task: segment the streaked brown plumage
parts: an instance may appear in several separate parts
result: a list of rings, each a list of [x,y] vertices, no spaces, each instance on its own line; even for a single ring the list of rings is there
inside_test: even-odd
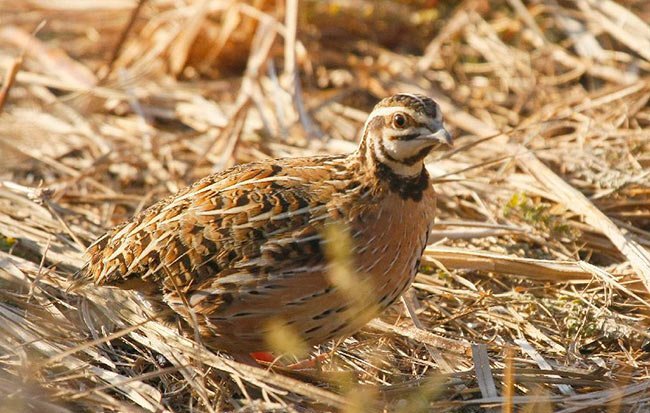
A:
[[[79,281],[139,290],[152,299],[164,302],[185,320],[188,328],[197,325],[205,343],[215,348],[239,353],[268,350],[266,336],[270,321],[280,322],[294,331],[308,344],[316,344],[355,332],[380,310],[390,305],[410,284],[416,272],[435,214],[435,195],[422,161],[429,152],[452,143],[443,125],[439,108],[431,99],[420,95],[400,94],[383,100],[374,108],[365,125],[359,149],[350,155],[279,159],[241,165],[207,177],[154,205],[102,237],[89,248],[89,263],[79,276]],[[349,255],[354,280],[366,286],[367,295],[357,299],[330,275],[332,264],[328,258],[326,227],[348,233],[351,244]]]

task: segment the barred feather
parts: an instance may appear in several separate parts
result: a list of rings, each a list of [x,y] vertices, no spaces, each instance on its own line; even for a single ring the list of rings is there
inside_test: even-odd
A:
[[[88,250],[89,262],[81,276],[82,281],[142,291],[154,301],[163,301],[192,326],[193,313],[206,343],[218,349],[242,353],[267,349],[265,337],[270,320],[280,321],[297,332],[307,343],[314,344],[355,332],[379,311],[392,303],[410,284],[416,272],[435,214],[435,195],[422,161],[427,152],[437,147],[438,141],[423,141],[422,147],[404,146],[404,160],[396,159],[400,151],[385,156],[379,149],[395,140],[398,149],[412,139],[394,138],[408,133],[422,134],[421,130],[437,125],[442,128],[438,107],[432,100],[421,96],[397,95],[381,102],[368,118],[359,150],[347,156],[289,158],[241,165],[207,177],[150,207],[97,240]],[[328,225],[350,235],[350,276],[369,293],[360,300],[332,278],[333,264],[328,258]],[[391,127],[392,117],[399,109],[409,116],[410,130],[398,131]],[[412,170],[414,164],[418,169],[414,176],[402,175]],[[413,161],[414,148],[420,157]]]

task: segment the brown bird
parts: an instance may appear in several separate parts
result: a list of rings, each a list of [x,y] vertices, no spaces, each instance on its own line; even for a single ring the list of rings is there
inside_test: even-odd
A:
[[[351,154],[277,159],[239,165],[225,171],[208,176],[156,204],[105,234],[88,249],[89,262],[77,277],[79,282],[138,290],[153,301],[169,306],[179,315],[188,329],[197,328],[206,344],[213,348],[239,354],[271,350],[268,338],[269,329],[284,325],[310,346],[352,334],[396,300],[411,283],[416,273],[435,216],[436,197],[423,162],[429,152],[451,146],[451,137],[443,125],[440,108],[432,99],[420,95],[401,93],[380,101],[370,114],[363,129],[359,148]]]

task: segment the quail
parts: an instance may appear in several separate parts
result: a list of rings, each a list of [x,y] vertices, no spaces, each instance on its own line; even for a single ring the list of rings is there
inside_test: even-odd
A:
[[[451,136],[444,127],[439,106],[435,101],[422,95],[402,93],[381,100],[370,113],[361,132],[358,150],[346,155],[286,158],[243,164],[206,177],[162,200],[105,234],[88,248],[88,263],[77,276],[76,283],[112,286],[139,291],[152,301],[168,307],[190,329],[198,330],[204,343],[214,349],[241,354],[271,350],[268,338],[269,330],[280,325],[289,329],[310,346],[352,334],[396,300],[413,281],[435,216],[436,196],[424,163],[425,157],[433,151],[443,150],[452,144]]]

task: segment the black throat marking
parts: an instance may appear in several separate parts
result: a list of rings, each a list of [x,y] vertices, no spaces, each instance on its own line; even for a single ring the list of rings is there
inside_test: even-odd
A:
[[[392,169],[375,158],[375,177],[379,180],[387,183],[390,190],[397,193],[404,200],[412,199],[414,201],[418,201],[422,200],[423,194],[430,184],[429,181],[429,175],[424,165],[421,172],[418,176],[412,177],[404,177],[399,175],[392,171]]]
[[[379,145],[379,149],[387,160],[397,163],[405,164],[410,166],[424,159],[432,148],[424,148],[416,154],[406,159],[402,160],[393,159],[385,150],[384,146],[381,142],[377,143],[372,141],[369,135],[371,130],[380,131],[385,124],[385,120],[381,117],[376,117],[369,122],[364,132],[358,152],[361,156],[363,164],[370,161],[375,165],[371,166],[377,179],[387,183],[390,190],[397,193],[403,200],[411,199],[418,202],[422,199],[424,190],[430,185],[428,173],[424,165],[420,174],[413,177],[406,177],[396,174],[389,166],[385,164],[377,157],[374,146]],[[369,155],[370,159],[366,159]]]

